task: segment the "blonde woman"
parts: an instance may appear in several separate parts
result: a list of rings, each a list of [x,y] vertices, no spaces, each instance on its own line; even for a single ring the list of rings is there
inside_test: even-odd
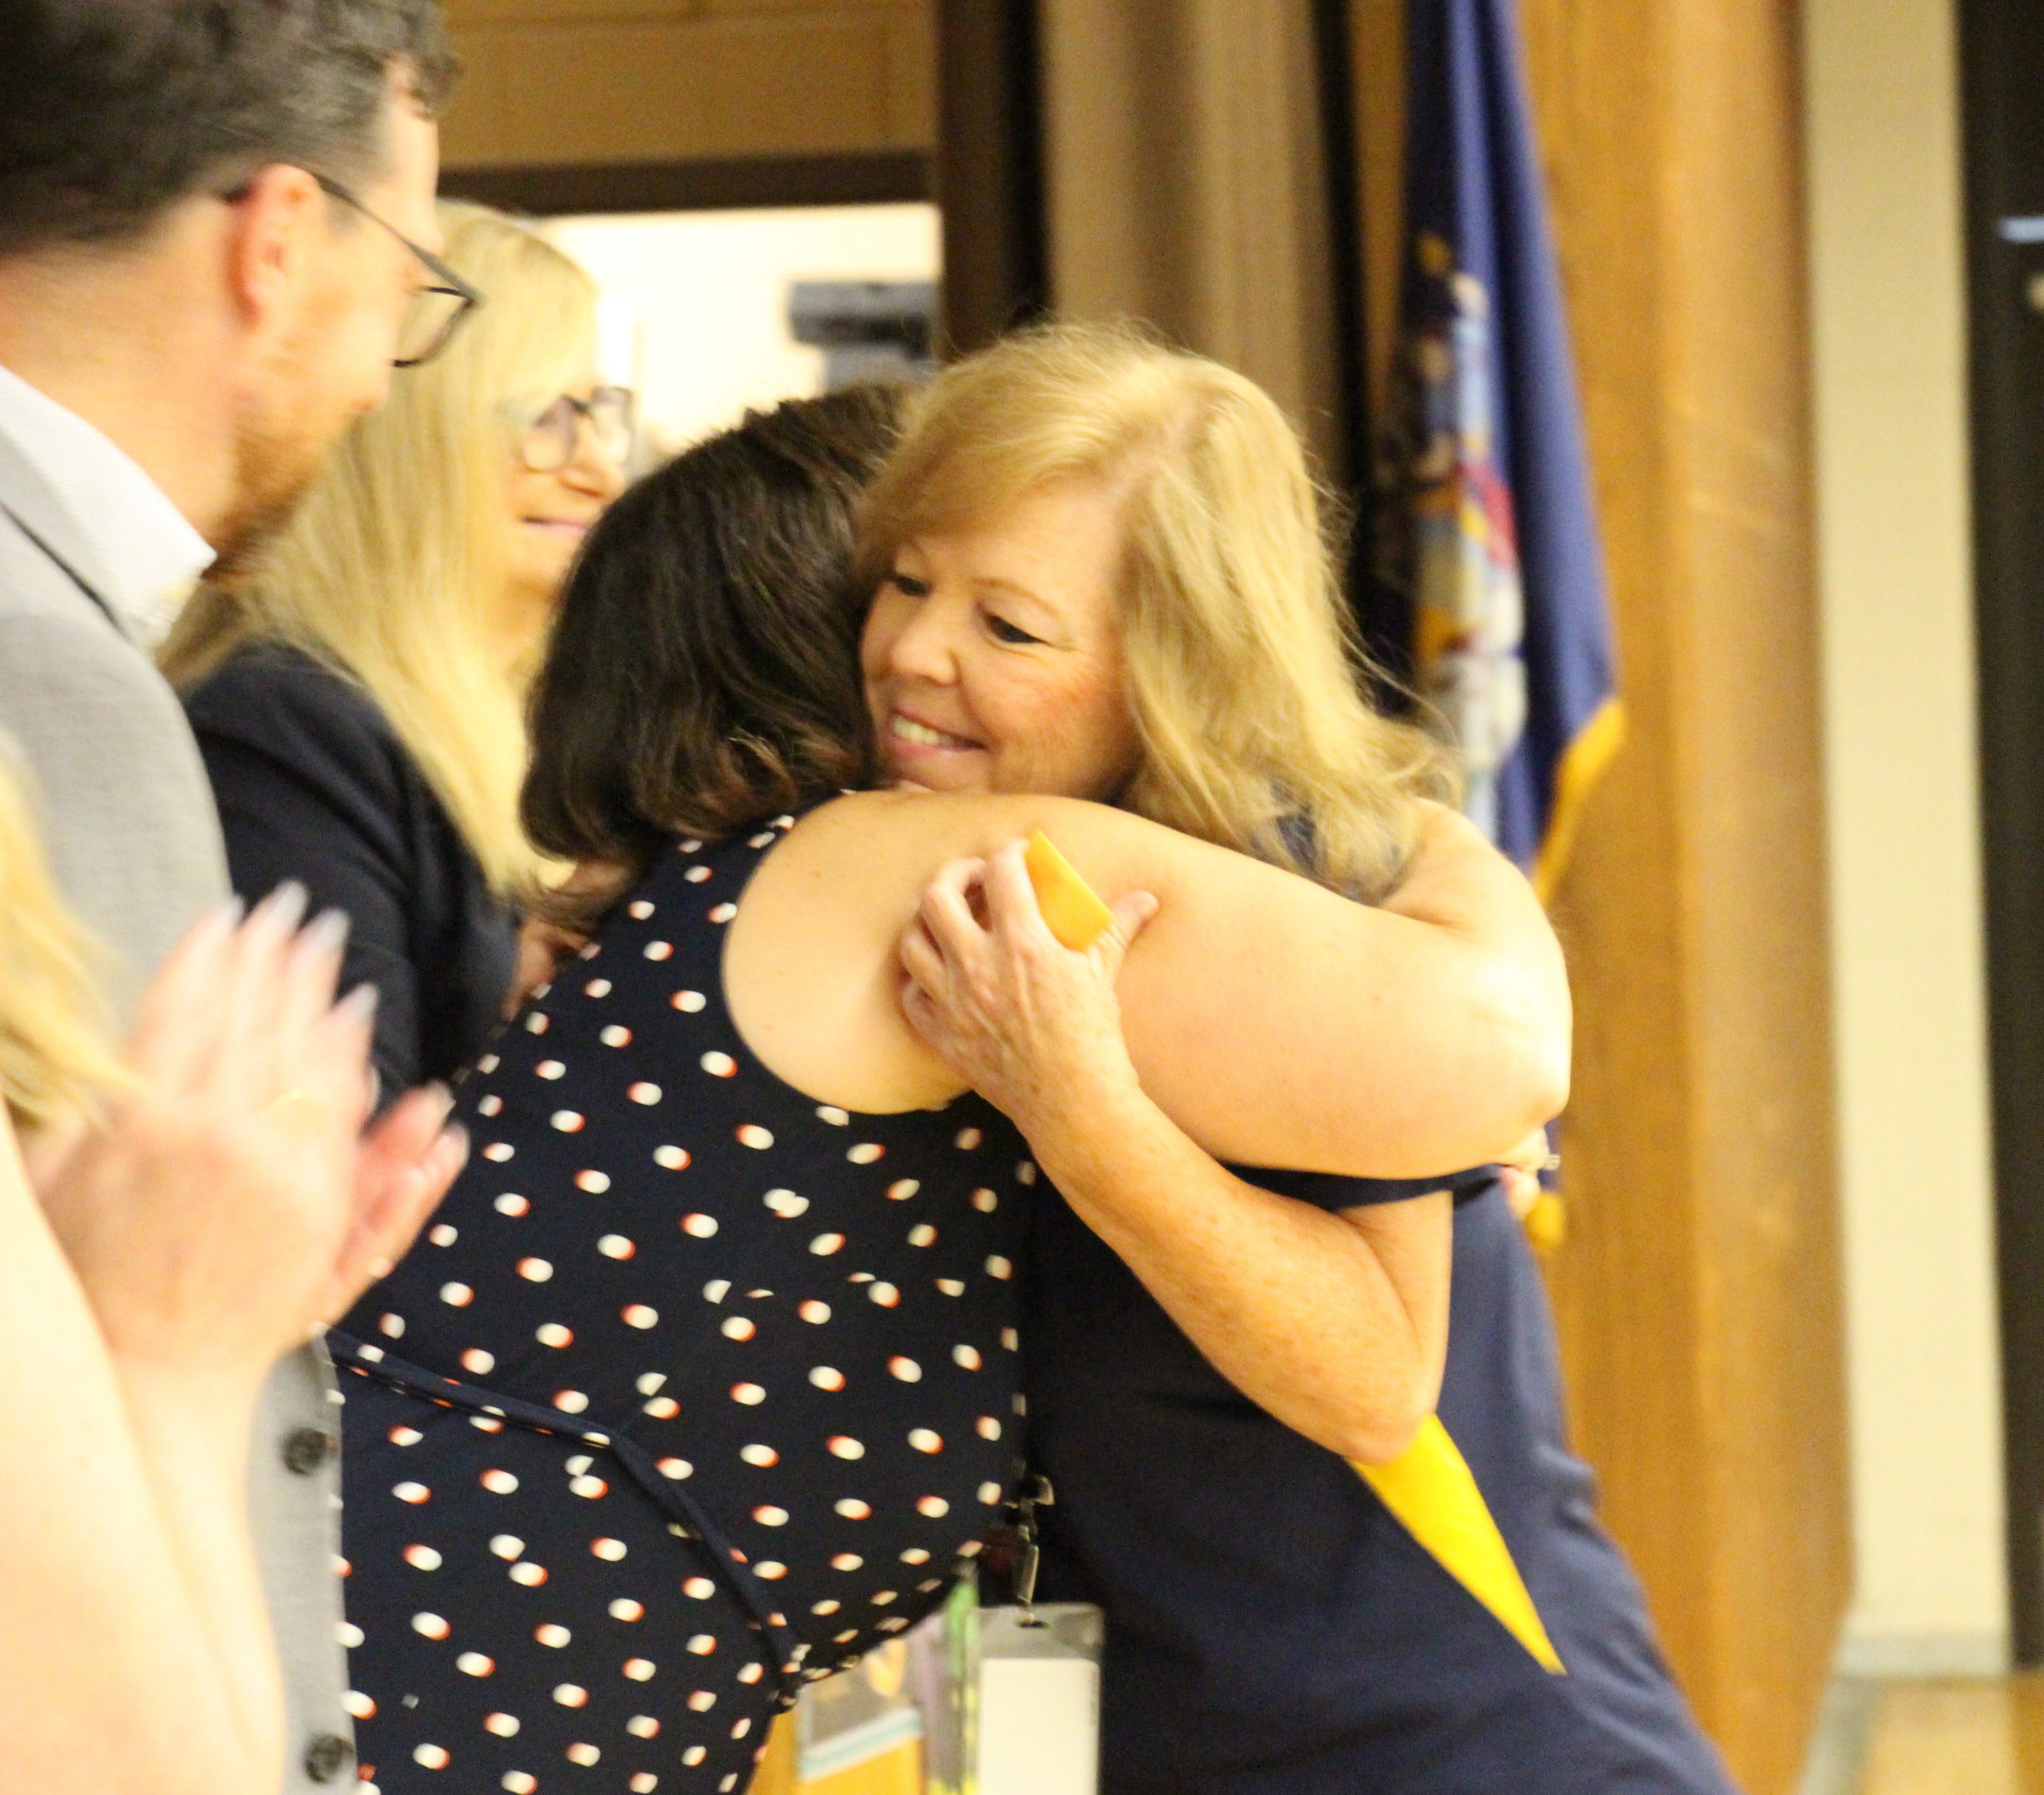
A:
[[[562,580],[584,535],[618,490],[632,425],[629,394],[596,384],[595,291],[585,273],[525,226],[480,206],[442,203],[446,260],[489,297],[443,354],[394,385],[387,405],[356,426],[291,523],[264,572],[246,588],[201,590],[165,644],[164,669],[182,691],[218,801],[235,888],[251,898],[292,878],[354,925],[344,976],[379,993],[374,1065],[386,1092],[450,1076],[473,1058],[499,1017],[513,979],[518,905],[542,872],[517,823],[517,795],[526,761],[524,689]]]
[[[545,1789],[564,1758],[593,1795],[738,1789],[786,1692],[909,1625],[996,1517],[1016,1468],[1017,1391],[1030,1344],[1020,1287],[1044,1192],[1023,1139],[904,1019],[896,943],[933,871],[1040,824],[1103,890],[1162,898],[1130,956],[1122,993],[1145,1088],[1206,1147],[1235,1159],[1360,1173],[1436,1171],[1503,1153],[1557,1106],[1566,1075],[1567,999],[1553,938],[1523,880],[1451,814],[1383,803],[1384,857],[1363,863],[1373,892],[1410,838],[1416,863],[1390,909],[1353,902],[1306,878],[1095,801],[1124,782],[1131,730],[1089,679],[1077,634],[1033,686],[974,680],[984,743],[1018,782],[1001,793],[836,794],[866,773],[850,513],[894,436],[893,406],[846,393],[752,418],[643,481],[603,519],[570,581],[537,690],[525,812],[542,846],[622,881],[587,947],[486,1054],[460,1096],[481,1153],[423,1246],[329,1336],[348,1389],[344,1547],[362,1761],[386,1795],[461,1787]],[[1179,1269],[1206,1277],[1206,1340],[1326,1456],[1395,1457],[1433,1404],[1445,1321],[1448,1196],[1426,1196],[1352,1220],[1236,1180],[1175,1135],[1126,1127],[1091,1169],[1064,1160],[1074,1202],[1139,1201],[1166,1227],[1182,1218]],[[1376,787],[1439,777],[1427,743],[1384,725],[1353,774]],[[1032,577],[1011,565],[975,600],[983,640],[1012,636],[994,595]],[[998,485],[992,526],[1019,528]]]
[[[459,1140],[437,1136],[444,1104],[415,1098],[379,1136],[380,1177],[358,1163],[355,1137],[368,1108],[366,1008],[331,1004],[342,932],[333,921],[297,932],[302,898],[282,898],[243,924],[222,909],[196,925],[150,987],[129,1051],[113,1048],[76,929],[59,905],[14,781],[0,765],[0,1373],[50,1407],[51,1426],[10,1428],[0,1440],[0,1785],[13,1790],[151,1790],[157,1795],[255,1795],[275,1788],[285,1734],[281,1690],[250,1535],[246,1481],[257,1391],[273,1362],[361,1290],[373,1263],[401,1252],[460,1163]]]

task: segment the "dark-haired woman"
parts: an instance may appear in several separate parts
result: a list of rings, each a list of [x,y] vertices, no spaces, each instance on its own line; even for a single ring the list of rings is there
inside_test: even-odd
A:
[[[623,887],[584,953],[533,1001],[461,1094],[478,1155],[425,1245],[347,1321],[336,1354],[351,1369],[346,1527],[363,1758],[383,1789],[538,1788],[565,1761],[592,1790],[737,1789],[747,1778],[768,1715],[801,1679],[846,1662],[924,1612],[994,1517],[1014,1468],[1017,1281],[1035,1171],[1020,1137],[925,1047],[901,1014],[895,941],[934,868],[1042,826],[1103,890],[1154,892],[1163,905],[1121,987],[1143,1080],[1211,1151],[1253,1163],[1330,1153],[1341,1170],[1476,1163],[1511,1147],[1554,1106],[1558,970],[1551,937],[1519,881],[1441,814],[1424,830],[1428,863],[1452,868],[1461,908],[1452,929],[1353,904],[1305,880],[1106,806],[1060,798],[832,794],[861,771],[854,632],[845,588],[854,497],[878,458],[869,400],[842,398],[785,407],[685,454],[612,509],[570,584],[537,699],[527,817],[542,848],[621,869]],[[1299,1229],[1339,1294],[1361,1251],[1373,1254],[1358,1325],[1371,1350],[1345,1409],[1317,1416],[1359,1457],[1393,1456],[1430,1405],[1445,1310],[1445,1252],[1366,1247],[1373,1227],[1303,1209]],[[1412,1036],[1488,1055],[1483,1084],[1449,1120],[1426,1119]],[[1131,898],[1095,963],[1107,977],[1149,905]],[[1274,1102],[1270,1067],[1297,1068]]]

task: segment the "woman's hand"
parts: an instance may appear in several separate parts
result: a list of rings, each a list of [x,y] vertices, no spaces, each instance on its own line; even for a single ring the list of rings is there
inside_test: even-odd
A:
[[[1027,1132],[1064,1120],[1073,1107],[1103,1090],[1135,1088],[1137,1080],[1123,1036],[1115,984],[1130,943],[1157,912],[1157,900],[1146,891],[1127,894],[1111,905],[1115,925],[1083,953],[1066,949],[1050,933],[1026,871],[1024,842],[1017,839],[986,860],[958,860],[942,868],[925,890],[917,916],[900,938],[899,955],[909,981],[901,999],[908,1020],[947,1064]]]
[[[1523,1223],[1531,1213],[1542,1196],[1541,1175],[1555,1164],[1548,1131],[1544,1127],[1534,1131],[1499,1162],[1500,1179],[1514,1217]]]
[[[394,1106],[366,1139],[373,993],[333,1002],[346,925],[333,914],[299,932],[303,893],[287,886],[238,927],[226,909],[203,919],[172,954],[145,997],[129,1053],[134,1080],[37,1180],[51,1225],[89,1297],[114,1358],[236,1385],[259,1379],[282,1353],[340,1311],[406,1246],[458,1169],[466,1150],[459,1132],[442,1131],[449,1104],[445,1092],[414,1092]]]

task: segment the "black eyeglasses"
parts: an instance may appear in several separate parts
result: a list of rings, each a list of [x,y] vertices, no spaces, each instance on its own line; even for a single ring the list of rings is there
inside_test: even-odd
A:
[[[401,368],[414,367],[430,360],[444,348],[459,323],[485,296],[444,261],[404,234],[370,208],[343,184],[315,172],[314,177],[323,191],[389,232],[430,272],[436,283],[415,289],[401,325],[393,366]]]
[[[611,386],[597,388],[586,401],[564,393],[552,402],[521,433],[519,445],[520,458],[529,471],[551,474],[568,466],[576,456],[581,421],[586,419],[600,454],[613,466],[622,468],[630,455],[634,439],[634,394],[625,387]]]

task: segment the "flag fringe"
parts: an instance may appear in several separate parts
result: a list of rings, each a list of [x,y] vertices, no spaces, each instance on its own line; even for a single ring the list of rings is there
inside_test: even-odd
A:
[[[1566,871],[1574,847],[1582,810],[1590,791],[1618,754],[1625,738],[1625,721],[1622,702],[1614,695],[1606,698],[1573,739],[1558,766],[1554,783],[1553,807],[1531,879],[1542,904],[1551,903]]]

